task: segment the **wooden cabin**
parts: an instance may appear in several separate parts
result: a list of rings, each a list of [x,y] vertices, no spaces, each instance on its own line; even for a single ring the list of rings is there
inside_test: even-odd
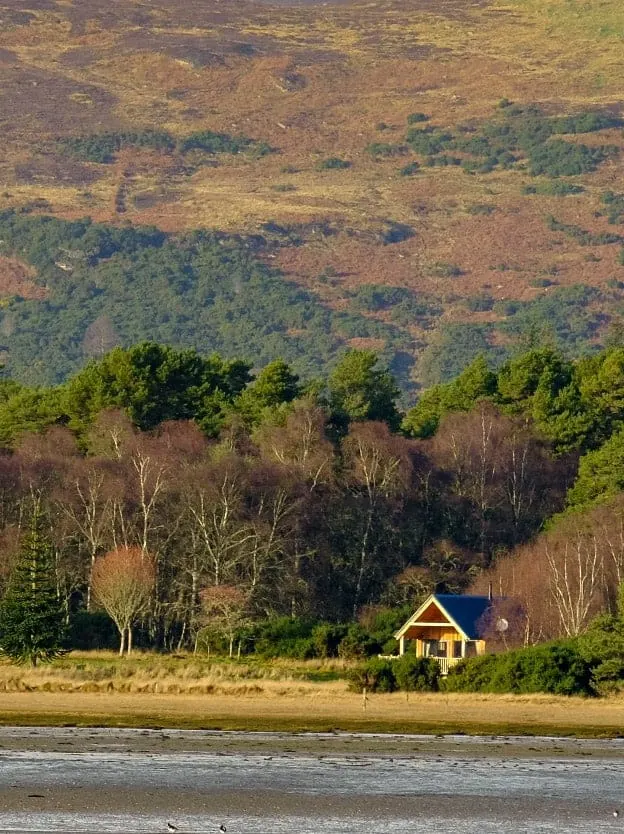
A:
[[[417,610],[394,635],[399,642],[399,656],[406,652],[406,641],[415,641],[416,657],[431,657],[439,662],[443,676],[447,674],[449,669],[463,658],[485,654],[486,642],[483,638],[481,631],[484,615],[492,605],[492,599],[488,596],[454,595],[450,594],[431,594]]]

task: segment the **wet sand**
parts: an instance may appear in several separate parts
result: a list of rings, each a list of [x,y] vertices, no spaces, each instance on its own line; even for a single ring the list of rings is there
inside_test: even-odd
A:
[[[353,734],[232,733],[189,731],[0,727],[0,831],[165,831],[167,820],[174,819],[180,831],[218,831],[218,825],[226,821],[228,832],[285,832],[306,834],[327,828],[335,832],[414,832],[443,830],[460,834],[471,832],[593,832],[611,829],[624,782],[624,740]]]

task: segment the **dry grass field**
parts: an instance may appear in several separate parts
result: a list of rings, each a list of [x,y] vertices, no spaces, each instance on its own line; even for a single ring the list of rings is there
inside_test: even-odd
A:
[[[546,735],[597,737],[621,737],[624,726],[624,697],[601,699],[564,698],[544,695],[525,696],[446,694],[392,694],[363,696],[349,691],[345,679],[319,680],[345,674],[345,662],[211,662],[205,658],[140,655],[133,659],[120,661],[110,653],[74,653],[57,664],[33,670],[4,665],[0,666],[0,723],[28,725],[128,726],[255,730],[391,732]]]

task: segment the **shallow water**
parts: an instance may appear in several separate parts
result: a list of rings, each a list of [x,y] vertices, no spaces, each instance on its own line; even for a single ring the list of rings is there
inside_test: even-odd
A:
[[[409,752],[418,737],[396,737],[398,754],[314,752],[315,736],[308,736],[304,753],[289,749],[288,737],[282,735],[274,753],[234,752],[49,752],[8,749],[0,752],[0,831],[100,832],[111,831],[160,832],[172,821],[181,831],[217,832],[224,823],[229,834],[270,832],[304,834],[330,831],[338,834],[439,832],[461,834],[576,832],[585,834],[624,830],[624,745],[620,742],[593,742],[593,752],[584,757],[583,742],[562,742],[557,755],[552,755],[552,740],[531,740],[530,756],[515,749],[528,741],[505,740],[509,753],[500,753],[500,739],[454,740],[453,752],[441,750],[430,740],[422,740],[417,752]],[[88,731],[48,730],[34,732],[65,745]],[[132,735],[108,730],[100,736],[90,731],[88,738],[123,745]],[[361,745],[375,751],[375,737],[353,737]],[[222,734],[223,750],[234,734]],[[5,729],[0,744],[9,740]]]

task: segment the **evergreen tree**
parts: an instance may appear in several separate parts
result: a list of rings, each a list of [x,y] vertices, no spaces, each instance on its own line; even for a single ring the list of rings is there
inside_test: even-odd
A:
[[[41,516],[36,508],[28,531],[23,538],[19,555],[11,574],[8,589],[0,607],[0,651],[19,664],[29,663],[36,667],[38,661],[49,662],[61,654],[66,632],[64,611],[56,590],[54,556],[52,547],[42,530]]]

